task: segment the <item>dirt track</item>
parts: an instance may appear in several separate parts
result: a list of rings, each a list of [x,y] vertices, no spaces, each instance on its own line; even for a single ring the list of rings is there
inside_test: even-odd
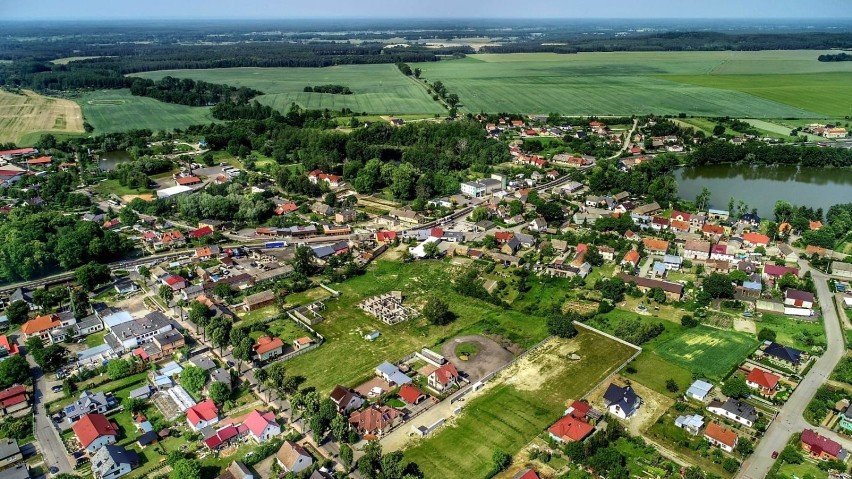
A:
[[[441,353],[446,358],[459,370],[467,374],[471,382],[475,382],[486,375],[509,363],[513,357],[511,353],[489,338],[480,335],[457,336],[443,345]],[[466,361],[459,359],[455,353],[455,348],[461,343],[472,343],[477,345],[478,351],[473,357]]]

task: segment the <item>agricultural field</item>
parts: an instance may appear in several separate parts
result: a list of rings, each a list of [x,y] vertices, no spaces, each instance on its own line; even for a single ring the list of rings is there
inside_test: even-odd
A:
[[[423,77],[431,81],[440,80],[453,92],[457,93],[468,111],[513,111],[547,113],[615,115],[648,113],[669,114],[685,113],[697,116],[722,116],[770,118],[836,116],[843,107],[836,100],[852,72],[851,65],[833,66],[818,62],[815,58],[822,52],[810,51],[782,52],[654,52],[582,53],[574,55],[544,54],[495,54],[471,55],[465,59],[417,65],[423,69]]]
[[[181,128],[197,124],[206,124],[215,121],[212,116],[208,107],[193,107],[166,103],[150,98],[133,96],[127,88],[117,90],[101,90],[86,93],[75,99],[82,109],[85,120],[93,126],[95,134],[123,131],[130,128],[137,129],[166,130]]]
[[[0,90],[0,142],[13,142],[21,145],[30,144],[43,133],[50,133],[60,136],[83,133],[83,118],[79,106],[72,101],[44,96],[28,91],[18,94]]]
[[[256,98],[260,103],[272,106],[281,111],[287,111],[294,102],[305,108],[339,110],[347,107],[357,113],[386,114],[392,115],[405,114],[439,114],[446,111],[426,93],[426,89],[415,80],[400,73],[396,65],[383,64],[379,65],[346,65],[322,68],[240,68],[197,70],[175,70],[140,73],[134,75],[156,80],[166,76],[187,77],[203,81],[255,88],[267,94]],[[333,84],[349,87],[354,94],[344,95],[303,92],[305,86]]]
[[[580,328],[579,336],[570,340],[553,339],[502,373],[488,389],[465,405],[464,410],[452,425],[444,428],[405,451],[405,459],[417,462],[426,477],[487,477],[492,466],[492,453],[496,448],[513,455],[562,415],[568,400],[581,398],[633,354],[634,349]],[[574,351],[582,357],[577,362],[566,361],[565,357]],[[464,457],[459,457],[457,451],[465,451]]]
[[[504,310],[493,305],[458,295],[452,288],[451,279],[462,271],[447,261],[428,261],[405,264],[388,261],[376,261],[365,275],[331,286],[342,293],[340,298],[326,301],[326,308],[322,313],[326,320],[314,327],[328,340],[322,347],[287,362],[289,372],[306,377],[305,385],[326,393],[338,384],[355,386],[373,375],[374,368],[383,361],[395,361],[416,350],[437,345],[454,336],[461,334],[479,334],[485,332],[500,336],[524,348],[532,346],[547,336],[545,319],[513,310]],[[356,305],[364,298],[399,289],[406,296],[405,304],[417,307],[430,295],[436,295],[446,300],[457,317],[450,325],[441,327],[430,325],[423,317],[390,326],[360,310]],[[286,297],[289,305],[304,304],[329,295],[323,290],[311,290]],[[377,340],[368,343],[362,335],[376,329],[382,334]],[[345,358],[347,368],[340,368],[341,358]]]
[[[716,329],[705,326],[698,326],[685,332],[678,337],[659,345],[654,352],[664,359],[695,373],[713,379],[720,379],[758,347],[758,341],[754,338],[741,333]]]

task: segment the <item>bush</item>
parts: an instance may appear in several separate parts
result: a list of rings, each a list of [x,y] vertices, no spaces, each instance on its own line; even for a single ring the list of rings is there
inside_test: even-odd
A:
[[[690,315],[684,315],[681,319],[681,323],[684,327],[693,328],[699,325],[700,321],[696,318]]]

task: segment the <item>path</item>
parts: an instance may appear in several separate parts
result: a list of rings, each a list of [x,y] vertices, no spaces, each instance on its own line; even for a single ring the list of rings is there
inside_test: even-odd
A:
[[[74,470],[60,436],[46,411],[43,399],[47,390],[47,380],[43,372],[33,359],[31,354],[27,354],[26,358],[30,366],[34,378],[33,389],[34,430],[46,468],[57,467],[59,473],[73,473]]]
[[[638,126],[638,119],[634,119],[632,128],[628,134],[624,137],[624,141],[622,146],[617,153],[605,159],[608,160],[617,158],[625,151],[626,151],[631,141],[631,139]]]
[[[775,462],[771,457],[773,451],[782,451],[791,435],[809,427],[839,442],[848,450],[852,445],[851,441],[823,428],[814,428],[803,419],[803,412],[814,396],[821,385],[825,383],[836,365],[845,354],[846,346],[840,320],[833,303],[833,298],[826,281],[828,276],[812,268],[803,260],[798,263],[803,270],[811,272],[815,283],[824,321],[828,343],[826,352],[820,357],[784,405],[749,459],[745,461],[737,476],[738,479],[762,479]]]

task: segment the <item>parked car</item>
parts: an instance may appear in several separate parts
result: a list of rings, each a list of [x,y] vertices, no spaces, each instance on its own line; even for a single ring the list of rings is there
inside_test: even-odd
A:
[[[778,451],[773,451],[771,455],[772,460],[773,459],[776,459],[778,456],[779,455]]]
[[[51,389],[52,392],[57,393],[62,392],[63,388],[61,385],[54,385]]]

